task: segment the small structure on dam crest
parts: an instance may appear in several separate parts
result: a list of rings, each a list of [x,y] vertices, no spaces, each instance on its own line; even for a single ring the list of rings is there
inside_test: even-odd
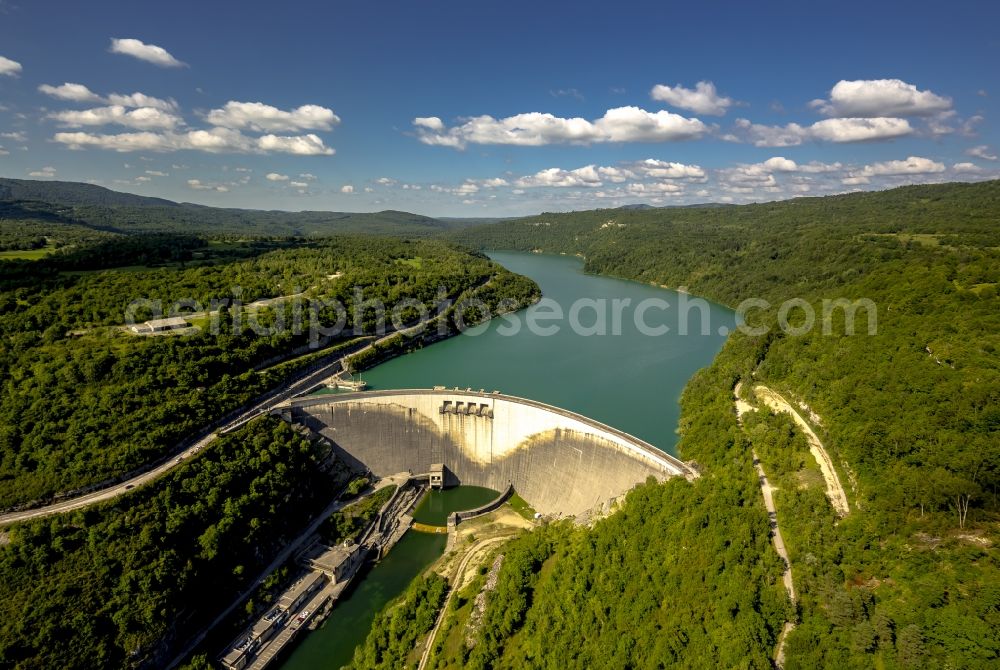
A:
[[[287,420],[305,426],[331,440],[342,460],[381,477],[408,471],[432,480],[437,476],[443,486],[458,484],[482,486],[501,491],[511,485],[543,515],[575,516],[601,508],[651,476],[659,480],[674,476],[697,476],[685,463],[630,435],[575,413],[534,401],[496,393],[437,389],[424,389],[339,394],[296,399],[274,411]]]

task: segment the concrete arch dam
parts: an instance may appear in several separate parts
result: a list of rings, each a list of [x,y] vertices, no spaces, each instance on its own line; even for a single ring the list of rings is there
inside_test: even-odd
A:
[[[296,399],[276,411],[287,420],[300,423],[331,440],[345,460],[369,469],[378,477],[409,471],[415,474],[428,473],[432,464],[445,463],[448,484],[478,485],[502,491],[510,484],[543,515],[575,515],[601,507],[651,476],[661,480],[673,476],[695,476],[685,463],[630,435],[575,413],[526,399],[494,393],[436,389],[371,391]]]

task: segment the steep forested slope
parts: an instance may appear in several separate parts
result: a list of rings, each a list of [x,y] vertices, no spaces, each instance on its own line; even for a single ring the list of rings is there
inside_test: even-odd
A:
[[[625,519],[612,518],[551,549],[551,554],[576,557],[520,581],[521,614],[487,646],[477,646],[464,657],[482,667],[518,667],[525,661],[558,667],[581,667],[598,662],[591,641],[628,641],[622,657],[643,668],[672,659],[684,667],[728,665],[741,648],[750,667],[766,666],[757,653],[773,644],[774,609],[754,605],[765,616],[750,628],[740,615],[748,608],[721,595],[735,583],[759,589],[761,576],[747,576],[745,562],[765,559],[771,549],[758,549],[693,580],[714,594],[692,617],[729,634],[724,645],[708,644],[689,623],[672,627],[683,638],[676,650],[658,658],[635,656],[636,650],[659,642],[667,629],[647,629],[652,613],[625,585],[608,590],[603,583],[618,570],[635,571],[639,560],[677,561],[666,547],[627,559],[627,546],[647,546],[665,533],[690,548],[714,541],[746,544],[755,537],[744,529],[729,532],[712,524],[721,519],[735,520],[739,504],[698,494],[749,472],[748,451],[754,445],[779,488],[775,495],[800,595],[796,630],[788,637],[786,667],[990,667],[1000,659],[1000,567],[996,550],[1000,467],[1000,304],[1000,182],[903,188],[891,191],[728,208],[616,210],[543,215],[464,231],[457,236],[473,246],[582,254],[588,271],[678,287],[736,306],[748,298],[763,298],[773,306],[755,316],[773,329],[759,338],[735,333],[714,365],[694,378],[683,396],[680,453],[706,465],[705,475],[688,495],[636,493],[626,506]],[[823,485],[797,428],[783,414],[750,416],[745,430],[735,431],[731,388],[741,379],[745,388],[762,382],[806,404],[848,490],[853,512],[839,521],[823,496]],[[819,326],[824,299],[870,299],[877,308],[877,332],[868,335],[866,313],[861,310],[855,335],[845,335],[842,311],[833,318],[829,335]],[[799,336],[774,328],[779,304],[795,297],[803,301],[792,313],[791,326],[801,325],[802,303],[814,308],[818,326]],[[688,607],[673,600],[694,588],[686,575],[676,575],[677,592],[656,585],[649,607]],[[602,596],[603,612],[590,613],[566,594],[581,583]],[[687,514],[704,515],[704,524],[675,536],[668,528]],[[622,527],[640,504],[643,523]],[[634,633],[616,623],[621,616],[635,622]],[[684,482],[669,482],[663,489],[693,488]],[[505,608],[499,596],[491,607]]]
[[[802,337],[773,332],[758,372],[807,401],[824,417],[835,449],[857,471],[862,483],[855,496],[882,500],[886,509],[947,507],[949,500],[905,485],[929,466],[943,469],[966,482],[981,508],[991,502],[1000,477],[1000,314],[997,293],[1000,276],[1000,181],[981,184],[910,187],[892,191],[729,208],[600,211],[536,217],[463,231],[456,237],[477,247],[535,249],[584,255],[588,271],[677,287],[735,306],[749,298],[763,298],[776,308],[785,300],[800,298],[814,306],[818,325]],[[858,314],[856,336],[845,337],[839,318],[829,336],[821,331],[822,299],[871,299],[877,306],[877,334],[867,336],[867,312]],[[892,469],[890,491],[884,477]]]
[[[268,563],[327,504],[347,472],[341,465],[329,466],[329,451],[308,442],[281,421],[267,416],[220,440],[196,459],[157,482],[109,503],[52,519],[24,524],[9,531],[0,547],[0,666],[11,668],[86,668],[165,667],[182,644],[240,594]]]

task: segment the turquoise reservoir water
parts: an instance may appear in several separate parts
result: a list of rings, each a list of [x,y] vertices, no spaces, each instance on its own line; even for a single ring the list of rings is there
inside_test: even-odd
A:
[[[503,335],[513,329],[505,318],[378,366],[363,374],[371,389],[426,388],[441,386],[493,390],[537,400],[577,412],[640,437],[666,451],[674,453],[679,412],[678,400],[685,384],[696,370],[709,364],[721,348],[727,334],[735,328],[735,313],[723,306],[701,300],[704,309],[688,308],[686,334],[681,330],[681,303],[698,299],[644,284],[584,274],[580,258],[496,251],[489,256],[512,271],[532,278],[541,287],[544,297],[555,301],[567,318],[574,304],[605,304],[605,334],[576,334],[568,319],[536,321],[543,329],[558,325],[559,331],[549,337],[532,333],[526,320],[552,311],[539,304],[515,315],[522,327],[516,335]],[[646,302],[642,322],[653,328],[668,327],[670,331],[657,335],[644,334],[635,322],[636,308]],[[579,306],[578,323],[591,327],[597,322],[595,309]],[[630,305],[621,309],[620,334],[614,334],[613,300],[630,300]],[[703,323],[710,333],[701,335]],[[661,306],[663,301],[670,305],[665,311]]]

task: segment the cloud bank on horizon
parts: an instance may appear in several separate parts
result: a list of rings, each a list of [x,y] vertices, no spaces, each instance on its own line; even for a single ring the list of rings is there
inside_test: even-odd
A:
[[[992,104],[988,89],[977,87],[974,100],[910,76],[827,79],[804,96],[801,87],[785,91],[776,76],[770,90],[733,90],[696,70],[691,77],[636,76],[633,85],[592,90],[583,82],[550,81],[543,96],[492,96],[488,80],[467,96],[394,96],[385,75],[370,83],[398,102],[391,110],[322,85],[295,86],[294,69],[305,67],[301,55],[280,65],[286,74],[258,83],[249,75],[238,83],[201,74],[217,65],[191,46],[178,59],[168,40],[104,37],[108,75],[85,77],[60,59],[47,61],[25,49],[11,51],[7,40],[0,58],[0,155],[23,176],[83,180],[178,199],[197,192],[216,205],[289,207],[308,196],[310,209],[399,208],[440,214],[507,213],[617,206],[638,202],[661,205],[703,202],[751,202],[936,181],[1000,178],[996,137],[982,108]],[[101,37],[80,42],[99,59]],[[330,144],[348,144],[347,156]],[[129,160],[117,163],[102,157],[117,155]]]

